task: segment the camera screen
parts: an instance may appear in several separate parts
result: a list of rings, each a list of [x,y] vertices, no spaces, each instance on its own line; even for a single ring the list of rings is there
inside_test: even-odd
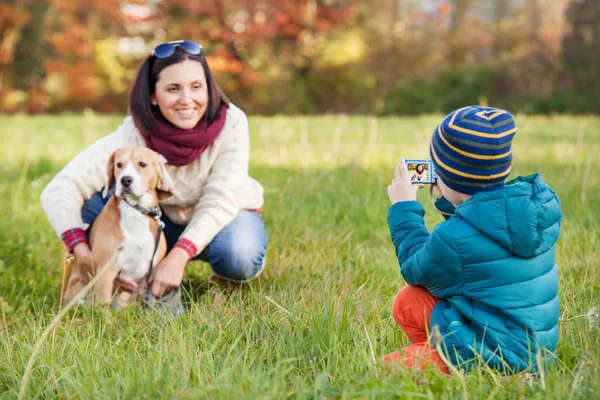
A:
[[[430,176],[431,170],[429,162],[408,162],[407,167],[411,181],[414,182],[430,182]]]

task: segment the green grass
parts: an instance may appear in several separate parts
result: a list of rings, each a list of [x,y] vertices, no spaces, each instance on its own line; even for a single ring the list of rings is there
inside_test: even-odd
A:
[[[539,171],[560,196],[564,217],[556,255],[560,271],[561,324],[557,359],[550,371],[529,384],[521,376],[505,377],[483,370],[464,375],[465,392],[460,376],[449,379],[435,371],[388,371],[372,360],[408,344],[408,340],[390,316],[392,298],[403,284],[386,225],[387,187],[399,156],[426,157],[429,137],[440,116],[376,119],[359,117],[251,118],[251,174],[265,186],[264,216],[270,240],[266,273],[239,291],[204,284],[211,268],[202,262],[188,264],[186,278],[188,313],[176,320],[133,308],[116,314],[106,309],[69,311],[41,348],[33,366],[26,398],[282,398],[551,398],[600,398],[600,321],[591,324],[584,315],[593,307],[600,307],[600,173],[600,119],[591,117],[535,117],[518,115],[519,131],[514,142],[514,176]],[[58,312],[61,245],[39,206],[39,193],[52,177],[80,150],[116,128],[122,117],[87,116],[0,117],[0,297],[0,398],[16,398],[28,360],[43,330]],[[431,228],[439,222],[424,192],[419,195],[427,210],[426,223]],[[591,171],[584,186],[583,177],[591,159]]]

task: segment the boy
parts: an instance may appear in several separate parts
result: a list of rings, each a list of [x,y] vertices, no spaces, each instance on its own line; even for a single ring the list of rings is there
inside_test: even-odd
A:
[[[437,326],[441,335],[441,348],[452,364],[468,370],[479,360],[500,371],[515,372],[530,368],[537,369],[538,353],[545,359],[551,360],[557,344],[559,307],[557,268],[555,264],[555,249],[562,217],[560,204],[556,193],[536,174],[505,182],[512,165],[511,143],[517,129],[512,115],[506,110],[471,105],[447,115],[434,131],[430,147],[431,158],[437,174],[437,188],[443,197],[435,203],[438,208],[451,209],[453,214],[448,220],[437,225],[430,235],[424,224],[424,208],[416,199],[416,191],[424,185],[411,184],[404,158],[400,160],[388,192],[392,204],[388,212],[388,223],[403,277],[408,284],[394,297],[393,317],[414,343],[403,349],[403,354],[396,352],[384,356],[385,361],[399,360],[410,367],[418,361],[421,368],[432,362],[444,371],[449,371],[427,337]]]

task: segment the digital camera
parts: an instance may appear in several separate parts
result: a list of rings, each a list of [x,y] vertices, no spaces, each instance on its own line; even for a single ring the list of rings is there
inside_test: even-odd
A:
[[[430,160],[423,159],[421,160],[406,160],[406,164],[409,174],[412,183],[435,184],[437,180],[437,176],[433,162]]]

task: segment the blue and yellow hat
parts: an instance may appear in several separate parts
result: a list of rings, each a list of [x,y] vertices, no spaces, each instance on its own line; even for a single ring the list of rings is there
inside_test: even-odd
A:
[[[447,186],[456,191],[465,194],[473,194],[480,191],[490,191],[503,187],[505,180],[510,173],[512,161],[511,143],[517,129],[514,118],[510,112],[501,109],[479,106],[469,106],[455,111],[446,116],[433,133],[430,149],[431,156],[437,174]]]

